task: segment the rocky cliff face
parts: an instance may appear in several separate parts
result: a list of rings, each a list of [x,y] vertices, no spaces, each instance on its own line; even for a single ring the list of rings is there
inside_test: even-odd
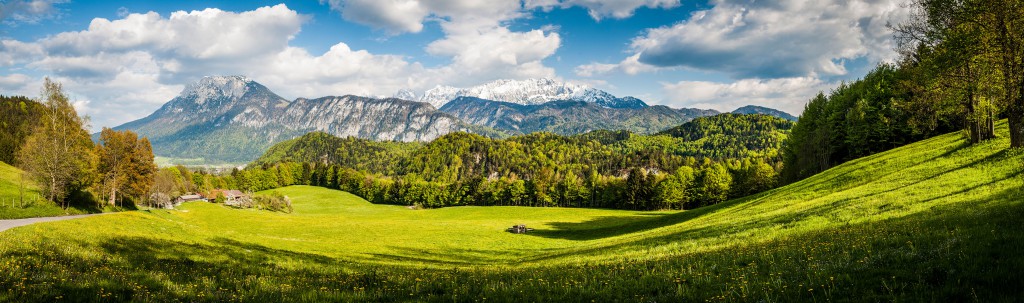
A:
[[[285,100],[257,82],[238,76],[205,77],[189,85],[176,97],[148,117],[115,127],[119,130],[129,129],[150,138],[156,155],[177,158],[203,158],[208,162],[248,162],[259,156],[272,144],[296,137],[312,131],[321,131],[340,137],[350,136],[375,140],[398,141],[428,141],[450,132],[468,130],[457,118],[438,111],[428,104],[396,99],[377,99],[353,96],[329,97],[310,99]]]
[[[648,106],[638,99],[628,97],[620,98],[596,89],[544,79],[520,81],[502,80],[467,89],[438,87],[418,97],[412,91],[402,91],[397,96],[445,105],[439,110],[428,103],[392,98],[380,99],[347,95],[288,101],[256,82],[241,76],[206,77],[190,84],[176,97],[148,117],[115,127],[119,130],[129,129],[149,138],[157,155],[176,158],[202,158],[209,163],[226,162],[245,163],[255,159],[273,144],[315,131],[341,137],[354,137],[383,141],[429,141],[452,132],[463,131],[495,136],[546,131],[566,135],[578,134],[600,129],[627,130],[638,133],[652,133],[687,122],[696,117],[718,114],[714,110],[676,109],[660,106]],[[753,108],[761,113],[772,109]],[[511,102],[494,101],[488,97]]]
[[[311,100],[303,99],[296,100],[285,109],[278,121],[287,129],[303,133],[314,131],[320,131],[340,137],[356,137],[384,141],[428,141],[451,132],[467,130],[457,118],[440,112],[428,104],[391,98],[387,99],[376,99],[349,95],[340,97],[325,97]]]

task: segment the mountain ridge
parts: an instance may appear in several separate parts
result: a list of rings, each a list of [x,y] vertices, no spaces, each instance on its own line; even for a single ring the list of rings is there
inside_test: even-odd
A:
[[[659,105],[650,106],[632,97],[618,98],[604,92],[577,85],[574,89],[554,90],[555,95],[540,97],[529,95],[536,100],[553,100],[535,104],[523,104],[460,96],[440,108],[428,103],[398,98],[376,98],[351,95],[299,98],[289,101],[257,82],[242,76],[208,76],[187,85],[180,94],[146,117],[117,126],[114,130],[130,130],[149,138],[157,155],[172,158],[201,158],[210,163],[245,163],[255,159],[275,143],[317,131],[341,137],[353,137],[381,141],[429,141],[452,132],[467,132],[496,137],[544,131],[565,135],[578,134],[600,129],[621,130],[647,134],[659,132],[699,117],[717,114],[715,110],[677,109]],[[552,79],[538,82],[548,88],[559,87]],[[521,90],[513,90],[509,95],[528,96]],[[560,100],[561,96],[574,96],[581,100]],[[512,79],[501,83],[519,83]],[[413,93],[406,91],[405,98]]]
[[[393,97],[428,103],[438,108],[460,97],[473,97],[482,99],[526,105],[537,105],[553,101],[580,101],[592,103],[611,108],[640,108],[649,106],[643,101],[633,97],[617,97],[604,91],[584,85],[557,81],[545,78],[533,78],[524,80],[501,79],[479,85],[466,88],[438,85],[419,94],[407,89],[402,89],[395,93]]]

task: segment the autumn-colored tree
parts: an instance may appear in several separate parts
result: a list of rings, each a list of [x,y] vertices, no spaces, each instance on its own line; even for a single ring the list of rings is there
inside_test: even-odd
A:
[[[42,113],[40,124],[35,129],[18,152],[18,166],[43,186],[43,190],[49,200],[59,203],[64,209],[69,205],[66,199],[69,193],[89,185],[94,177],[96,159],[88,132],[84,129],[87,119],[79,116],[65,94],[61,84],[46,78],[42,90],[41,102],[45,104],[46,110]]]
[[[100,188],[107,197],[109,203],[113,205],[127,196],[135,201],[140,201],[148,194],[153,183],[156,170],[151,146],[147,138],[138,139],[137,135],[130,131],[115,131],[105,127],[100,134],[102,144],[96,147],[99,158],[99,171],[101,178]]]

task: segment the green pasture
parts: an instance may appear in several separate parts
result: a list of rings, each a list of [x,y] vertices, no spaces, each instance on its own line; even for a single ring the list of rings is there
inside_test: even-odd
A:
[[[695,210],[652,212],[590,209],[508,207],[458,207],[424,210],[371,204],[346,192],[303,186],[276,189],[294,202],[293,214],[237,209],[195,201],[175,210],[138,211],[20,227],[0,233],[0,301],[258,301],[451,301],[648,302],[715,301],[793,302],[799,301],[1014,301],[1024,297],[1024,234],[1024,151],[1007,149],[1006,124],[999,124],[999,139],[968,146],[961,134],[949,134],[846,163],[808,179],[761,194]],[[503,232],[513,224],[524,224],[537,230],[524,235]]]

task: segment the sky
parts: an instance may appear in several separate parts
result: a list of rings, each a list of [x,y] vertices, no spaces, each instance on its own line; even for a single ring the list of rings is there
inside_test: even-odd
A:
[[[896,56],[892,34],[885,25],[902,21],[908,14],[901,0],[723,0],[701,1],[659,0],[379,0],[241,1],[144,1],[0,0],[0,95],[38,96],[44,76],[62,83],[80,113],[90,116],[93,131],[145,117],[179,94],[186,84],[211,75],[244,75],[287,99],[341,95],[390,96],[402,88],[420,92],[438,85],[468,87],[499,79],[548,78],[596,87],[618,96],[635,96],[650,104],[729,111],[748,104],[777,108],[799,116],[806,102],[819,92],[828,92],[842,82],[859,79],[880,62],[892,62]]]

